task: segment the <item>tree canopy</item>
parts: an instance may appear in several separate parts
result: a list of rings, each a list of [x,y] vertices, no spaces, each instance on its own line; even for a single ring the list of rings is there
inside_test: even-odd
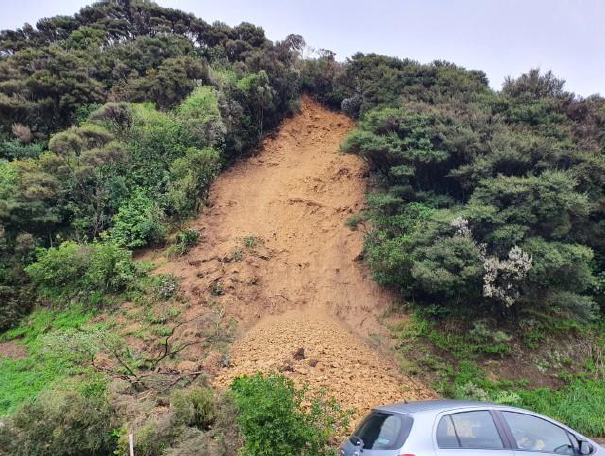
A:
[[[33,305],[28,284],[35,285],[22,270],[27,264],[51,254],[51,249],[70,239],[82,243],[104,241],[123,248],[137,248],[161,242],[169,231],[180,228],[184,220],[199,211],[212,180],[222,167],[253,148],[266,132],[295,110],[301,86],[299,69],[295,66],[303,42],[296,34],[274,43],[266,38],[262,29],[246,22],[232,28],[218,22],[211,25],[192,15],[145,1],[98,1],[73,15],[41,19],[34,27],[26,23],[21,29],[0,31],[0,272],[0,329],[10,326]]]
[[[366,253],[375,276],[381,283],[395,287],[408,299],[457,312],[461,305],[486,315],[502,315],[530,309],[546,309],[577,318],[595,317],[604,301],[601,286],[605,269],[602,240],[604,233],[605,102],[600,96],[581,98],[564,90],[564,81],[535,69],[515,79],[508,78],[499,92],[490,89],[484,74],[439,61],[426,65],[390,57],[357,54],[343,64],[337,64],[329,54],[305,62],[305,87],[360,121],[343,145],[343,150],[363,157],[376,173],[376,193],[369,198],[368,218],[372,227],[366,238]]]

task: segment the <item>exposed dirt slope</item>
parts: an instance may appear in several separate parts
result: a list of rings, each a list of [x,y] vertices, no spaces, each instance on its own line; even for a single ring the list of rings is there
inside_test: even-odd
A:
[[[166,264],[162,270],[183,277],[183,286],[195,305],[189,310],[189,318],[211,307],[224,309],[225,313],[239,322],[240,334],[232,348],[229,368],[222,368],[215,379],[216,384],[225,385],[237,375],[259,371],[281,370],[298,382],[307,381],[314,387],[325,388],[339,399],[362,412],[375,405],[405,399],[410,400],[433,396],[432,392],[412,379],[400,375],[388,356],[370,349],[364,341],[369,335],[382,332],[376,318],[389,302],[390,296],[373,282],[363,264],[355,259],[362,250],[362,234],[345,227],[345,220],[362,208],[367,180],[367,169],[357,157],[338,153],[339,145],[353,124],[347,117],[327,110],[308,98],[302,98],[302,113],[285,121],[275,137],[266,140],[259,154],[236,165],[223,174],[212,187],[209,207],[194,225],[202,234],[202,243],[181,261]],[[300,348],[304,349],[304,359],[295,360],[292,353]]]

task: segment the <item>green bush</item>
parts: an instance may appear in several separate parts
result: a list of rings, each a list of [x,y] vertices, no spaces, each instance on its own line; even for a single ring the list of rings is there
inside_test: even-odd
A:
[[[182,230],[177,233],[176,238],[175,246],[179,254],[183,255],[187,253],[195,246],[199,244],[200,236],[200,231],[193,229],[185,229],[187,230]]]
[[[265,376],[259,373],[253,376],[247,376],[236,378],[231,387],[238,410],[238,422],[245,441],[242,454],[248,456],[276,456],[306,454],[313,455],[335,455],[333,438],[345,430],[348,422],[348,416],[340,410],[334,401],[326,401],[319,397],[311,397],[303,390],[297,390],[291,381],[283,376],[272,374]],[[311,403],[308,409],[302,405],[307,401]]]
[[[218,103],[218,92],[213,87],[205,86],[196,89],[177,107],[177,116],[179,120],[185,127],[199,142],[199,146],[206,147],[215,147],[219,148],[223,145],[226,132],[226,128],[221,118]]]
[[[135,455],[152,456],[194,456],[198,455],[217,456],[232,456],[238,454],[242,444],[236,421],[237,411],[230,394],[218,394],[215,401],[213,391],[204,387],[194,387],[190,390],[173,393],[171,401],[171,411],[153,415],[134,429]],[[127,454],[129,429],[122,427],[118,444],[120,454]],[[212,425],[208,426],[208,418],[212,419]]]
[[[21,318],[29,313],[33,307],[35,300],[35,296],[21,265],[17,262],[10,262],[14,264],[4,264],[0,259],[0,332],[10,328],[16,326]]]
[[[170,181],[167,194],[167,212],[178,221],[195,214],[208,194],[210,184],[217,175],[220,168],[219,153],[212,149],[204,149],[188,148],[183,155],[172,162],[170,169]]]
[[[216,418],[216,408],[213,391],[208,388],[202,387],[194,387],[187,390],[179,390],[173,393],[171,400],[171,406],[175,412],[175,418],[177,423],[192,427],[196,427],[202,430],[209,428],[214,422]]]
[[[44,456],[48,455],[65,456],[79,455],[104,456],[111,454],[116,444],[112,432],[116,424],[113,411],[98,387],[82,385],[79,389],[69,391],[53,390],[43,393],[33,401],[23,405],[0,425],[0,448],[12,456]]]
[[[38,143],[32,143],[24,144],[18,141],[0,141],[0,159],[18,160],[33,159],[37,158],[43,153],[44,149],[42,145]]]
[[[141,189],[137,189],[131,198],[122,203],[117,213],[113,218],[113,226],[110,230],[110,236],[113,241],[119,245],[132,248],[137,247],[141,247],[161,241],[164,237],[166,230],[162,223],[162,213],[157,203]]]
[[[156,110],[152,104],[133,104],[133,123],[128,136],[129,149],[131,153],[133,164],[130,177],[132,183],[146,189],[154,189],[160,193],[164,193],[169,179],[169,166],[176,159],[183,156],[187,148],[196,146],[196,140],[171,112],[164,112]]]
[[[593,318],[596,314],[594,300],[587,294],[595,282],[593,252],[578,233],[589,221],[590,207],[587,197],[579,191],[577,179],[572,172],[547,170],[537,175],[510,176],[500,175],[476,181],[469,199],[453,203],[459,189],[455,181],[446,189],[447,179],[460,176],[446,173],[459,150],[443,139],[450,134],[448,124],[440,125],[434,115],[412,113],[402,109],[385,109],[370,112],[364,117],[357,131],[348,138],[343,147],[365,158],[384,178],[386,191],[368,197],[369,216],[373,229],[366,237],[366,257],[375,276],[380,283],[398,288],[406,298],[431,305],[437,301],[443,306],[469,305],[481,316],[496,310],[503,314],[512,309],[542,308],[551,311],[562,311],[579,319]]]
[[[168,447],[172,441],[180,435],[181,431],[175,424],[171,413],[164,413],[164,414],[153,416],[143,425],[134,429],[134,451],[136,456],[161,456]],[[128,437],[129,431],[124,429],[118,445],[121,454],[128,454]]]
[[[37,288],[39,293],[53,300],[72,297],[79,294],[83,300],[88,301],[105,294],[118,294],[128,289],[134,283],[136,276],[136,269],[131,252],[118,246],[112,242],[87,244],[78,244],[67,240],[58,247],[37,250],[37,261],[26,267],[25,271]]]

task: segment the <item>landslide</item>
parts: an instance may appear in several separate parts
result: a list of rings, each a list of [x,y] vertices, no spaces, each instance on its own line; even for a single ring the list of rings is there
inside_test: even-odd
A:
[[[266,139],[256,155],[240,162],[223,173],[212,187],[208,207],[192,225],[201,232],[201,243],[181,260],[165,262],[159,271],[177,275],[191,304],[187,312],[188,320],[207,313],[212,309],[224,318],[237,321],[238,333],[227,357],[215,354],[203,360],[193,346],[184,353],[184,366],[212,371],[214,385],[226,387],[235,376],[260,371],[280,371],[298,384],[307,383],[315,390],[324,389],[347,407],[363,413],[373,406],[391,402],[435,397],[434,393],[416,380],[400,374],[388,350],[367,341],[385,338],[385,328],[378,320],[393,298],[374,282],[359,257],[362,250],[362,234],[347,227],[345,221],[362,209],[368,180],[368,169],[358,157],[339,153],[339,145],[353,126],[352,121],[343,115],[328,110],[307,97],[303,97],[301,112],[285,121],[273,137]]]

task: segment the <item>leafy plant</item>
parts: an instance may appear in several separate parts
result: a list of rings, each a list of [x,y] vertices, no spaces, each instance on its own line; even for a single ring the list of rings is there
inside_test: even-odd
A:
[[[267,375],[257,374],[236,378],[231,387],[238,410],[238,422],[245,439],[242,454],[250,456],[296,454],[323,455],[335,454],[332,439],[346,428],[348,423],[348,415],[342,412],[334,401],[327,401],[318,396],[313,397],[304,390],[297,390],[291,381],[282,376],[273,374]],[[310,403],[309,409],[303,406],[306,400]]]
[[[171,398],[171,406],[175,411],[175,418],[177,422],[189,426],[196,427],[203,430],[208,428],[213,424],[216,419],[216,409],[213,391],[208,388],[202,387],[194,387],[187,390],[179,390],[174,393]]]
[[[176,239],[175,246],[177,251],[180,255],[184,255],[190,251],[193,247],[199,244],[200,238],[200,234],[199,230],[189,229],[179,231],[176,235]]]
[[[154,286],[155,291],[161,299],[166,300],[171,298],[175,296],[178,291],[179,287],[178,278],[173,275],[159,275],[154,278],[155,285]]]
[[[166,231],[162,223],[162,214],[157,204],[139,188],[132,198],[124,202],[119,208],[117,213],[113,218],[113,226],[110,231],[110,236],[113,241],[119,245],[129,247],[140,247],[159,242],[163,239]]]
[[[55,301],[65,297],[71,298],[77,295],[82,299],[88,302],[94,303],[105,294],[118,294],[131,287],[137,276],[137,271],[131,257],[131,252],[118,246],[112,242],[87,244],[78,244],[67,240],[58,247],[37,250],[37,261],[25,268],[26,272],[36,286],[39,293]]]
[[[112,453],[116,443],[111,432],[116,424],[113,412],[104,395],[104,388],[100,394],[97,385],[79,385],[79,389],[67,390],[57,389],[43,393],[33,401],[25,403],[0,426],[0,446],[11,455],[20,456],[41,456],[51,453],[58,456],[76,454],[105,455]]]
[[[224,291],[224,286],[221,280],[216,280],[211,283],[210,287],[210,291],[211,295],[215,296],[219,296],[224,294],[225,290]]]
[[[245,236],[242,240],[243,245],[248,249],[252,249],[256,247],[259,241],[258,240],[255,236],[251,234],[252,235]]]

